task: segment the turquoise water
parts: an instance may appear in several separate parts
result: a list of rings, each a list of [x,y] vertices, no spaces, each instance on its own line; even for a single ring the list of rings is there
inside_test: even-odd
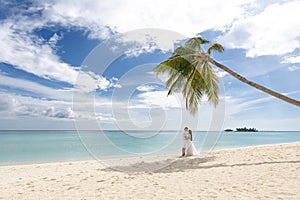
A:
[[[121,131],[105,131],[103,134],[96,131],[83,131],[80,135],[75,131],[0,131],[0,165],[7,165],[21,163],[33,163],[82,160],[107,157],[115,157],[125,155],[143,155],[176,154],[180,154],[181,142],[181,137],[180,133],[170,131],[166,131],[157,133],[149,131],[139,132],[134,131],[125,133]],[[300,142],[300,131],[295,132],[224,132],[220,135],[219,139],[213,149],[222,149],[262,145],[285,143],[296,142]],[[197,149],[200,149],[206,136],[206,132],[194,132],[194,143]]]

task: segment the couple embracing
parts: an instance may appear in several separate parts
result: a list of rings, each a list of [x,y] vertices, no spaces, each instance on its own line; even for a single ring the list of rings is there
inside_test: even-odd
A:
[[[183,136],[183,140],[182,153],[181,157],[188,156],[199,155],[193,143],[192,142],[192,131],[187,127],[184,128]]]

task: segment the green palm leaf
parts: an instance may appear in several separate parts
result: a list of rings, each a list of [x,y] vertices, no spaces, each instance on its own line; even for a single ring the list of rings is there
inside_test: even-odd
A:
[[[169,90],[167,96],[175,92],[181,92],[186,99],[186,107],[194,116],[197,112],[199,103],[205,94],[209,102],[216,106],[218,103],[218,78],[212,66],[213,65],[227,72],[234,77],[243,82],[271,95],[297,106],[300,106],[300,101],[290,98],[251,81],[250,81],[223,65],[217,62],[210,57],[213,52],[223,52],[224,48],[220,44],[216,43],[210,45],[206,53],[201,46],[204,44],[209,44],[209,41],[199,37],[193,37],[185,42],[185,44],[175,49],[170,58],[155,67],[154,71],[156,75],[168,73],[168,78],[166,82],[166,86]]]
[[[209,42],[209,41],[204,39],[200,37],[194,37],[190,39],[183,45],[187,48],[193,50],[197,52],[204,52],[204,50],[203,50],[201,45],[204,44],[208,44]]]
[[[206,53],[203,49],[201,45],[209,43],[210,42],[200,37],[195,37],[190,39],[183,45],[175,49],[170,58],[155,67],[154,71],[156,75],[168,73],[168,78],[166,82],[166,87],[169,90],[167,96],[175,92],[182,92],[184,98],[186,98],[186,107],[190,112],[191,114],[195,115],[198,110],[198,106],[204,94],[207,96],[209,102],[214,103],[212,104],[217,105],[218,101],[218,93],[217,76],[215,72],[211,66],[207,57],[212,51],[218,51],[220,52],[224,50],[223,47],[218,44],[214,44],[209,47],[209,52]]]
[[[213,44],[208,48],[207,52],[210,56],[213,51],[223,52],[224,50],[223,46],[221,44],[215,43]]]

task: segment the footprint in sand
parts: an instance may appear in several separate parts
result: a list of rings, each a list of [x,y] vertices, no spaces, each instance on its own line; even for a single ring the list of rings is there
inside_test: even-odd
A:
[[[75,187],[70,187],[68,188],[66,189],[68,190],[75,189]]]

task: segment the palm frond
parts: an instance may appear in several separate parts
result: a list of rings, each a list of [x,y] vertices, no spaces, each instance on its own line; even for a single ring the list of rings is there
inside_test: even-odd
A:
[[[188,109],[193,116],[198,112],[198,107],[203,96],[203,94],[201,90],[197,91],[193,91],[190,95],[189,99],[188,100]]]
[[[192,49],[188,48],[184,46],[180,46],[178,47],[173,51],[172,56],[182,56],[196,53],[196,51]]]
[[[199,86],[199,82],[195,80],[193,80],[192,85],[193,90],[191,90],[191,91],[187,100],[188,100],[188,109],[192,115],[195,115],[197,113],[198,109],[198,105],[199,105],[204,93],[203,88],[200,84]]]
[[[197,52],[204,52],[204,50],[203,50],[201,45],[208,43],[209,43],[209,41],[204,39],[200,37],[194,37],[190,39],[184,44],[184,48],[185,47],[189,49],[193,50]]]
[[[169,58],[155,67],[154,72],[157,75],[164,73],[168,73],[168,78],[166,82],[166,88],[168,88],[168,92],[167,95],[170,95],[174,92],[181,92],[186,100],[186,109],[188,109],[193,116],[197,113],[199,104],[205,93],[209,102],[217,106],[218,100],[218,78],[210,63],[209,55],[214,51],[222,52],[224,49],[221,45],[216,43],[211,45],[208,49],[206,54],[202,48],[202,44],[206,44],[210,42],[200,37],[195,37],[190,39],[182,46],[176,48],[172,54],[172,57]]]
[[[192,65],[187,60],[182,57],[176,56],[178,57],[172,57],[155,67],[154,71],[156,75],[160,74],[161,73],[168,73],[168,78],[166,82],[166,88],[169,88],[168,95],[181,90],[186,80],[186,78],[192,69]]]
[[[185,78],[182,74],[178,73],[176,74],[172,75],[174,76],[169,76],[169,77],[166,83],[166,88],[170,89],[169,90],[167,96],[173,93],[173,92],[177,92],[180,91],[183,86],[184,80],[185,82]]]
[[[215,43],[213,44],[208,48],[207,52],[210,56],[213,51],[223,52],[224,50],[223,46],[221,44]]]
[[[203,63],[204,65],[204,60],[198,60],[196,64],[194,65],[193,66],[193,71],[187,80],[183,87],[182,93],[188,102],[187,104],[186,102],[186,109],[187,109],[191,112],[194,116],[198,109],[198,105],[202,98],[203,94],[205,91],[207,86],[203,77],[201,73],[200,72],[199,68],[202,68]]]
[[[207,86],[206,88],[205,86],[205,92],[208,98],[208,101],[216,106],[218,102],[218,78],[215,72],[209,63],[205,63],[203,66],[202,74],[205,82]]]

